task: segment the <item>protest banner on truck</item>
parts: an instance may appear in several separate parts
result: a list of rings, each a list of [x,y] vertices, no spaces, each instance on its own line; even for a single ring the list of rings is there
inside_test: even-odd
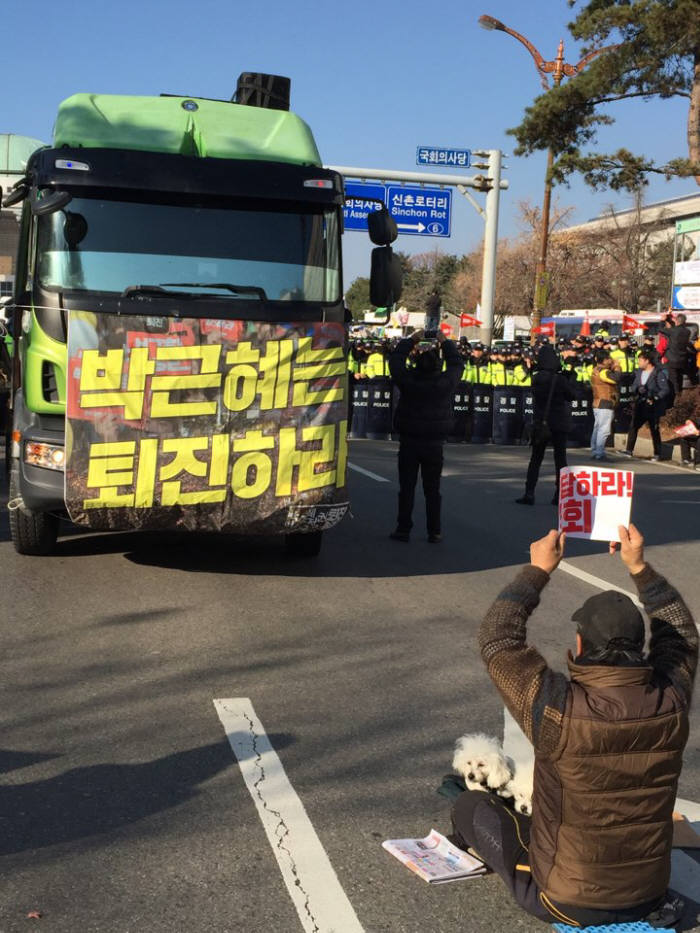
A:
[[[66,503],[72,521],[93,528],[187,529],[270,533],[325,530],[340,521],[348,507],[346,485],[347,382],[343,324],[259,323],[255,321],[157,318],[69,312],[68,341]]]

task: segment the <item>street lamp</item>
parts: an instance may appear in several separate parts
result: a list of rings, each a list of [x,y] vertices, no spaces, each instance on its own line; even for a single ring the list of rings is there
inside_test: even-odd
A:
[[[502,31],[514,37],[528,49],[535,63],[543,88],[548,91],[550,86],[548,76],[552,74],[552,81],[555,88],[560,85],[564,77],[573,77],[585,68],[587,64],[601,53],[619,47],[612,45],[591,51],[575,65],[564,62],[563,52],[565,43],[560,39],[556,59],[547,62],[529,40],[494,17],[484,14],[478,20],[480,27],[490,31]],[[547,153],[547,163],[542,214],[540,249],[536,268],[531,333],[534,339],[535,328],[540,326],[543,310],[546,304],[548,278],[546,268],[549,232],[549,223],[552,185],[551,180],[551,172],[553,164],[553,152],[551,146]]]

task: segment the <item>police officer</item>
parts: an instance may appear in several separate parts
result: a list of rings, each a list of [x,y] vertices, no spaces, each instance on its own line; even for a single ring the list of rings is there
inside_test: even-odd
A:
[[[632,373],[636,371],[637,366],[635,349],[630,344],[630,339],[628,334],[622,333],[616,341],[614,339],[611,343],[611,349],[610,356],[621,373]]]
[[[507,372],[505,362],[506,358],[503,350],[499,348],[492,354],[491,367],[491,384],[495,386],[503,386],[507,385]]]
[[[488,349],[482,344],[475,344],[472,349],[472,362],[474,367],[475,383],[482,384],[491,384],[491,364],[488,353]]]
[[[379,378],[388,378],[390,374],[388,360],[386,354],[386,345],[380,344],[375,346],[367,358],[365,370],[368,379]]]

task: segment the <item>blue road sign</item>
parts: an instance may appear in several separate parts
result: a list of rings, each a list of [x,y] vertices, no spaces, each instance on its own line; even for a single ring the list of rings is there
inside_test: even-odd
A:
[[[386,187],[380,184],[358,183],[345,183],[346,202],[344,208],[344,221],[346,230],[360,230],[367,231],[367,217],[369,213],[380,209],[381,204],[375,203],[377,199],[385,204],[386,197]]]
[[[450,237],[451,223],[451,203],[452,193],[450,189],[430,188],[410,186],[387,186],[387,209],[396,222],[400,234],[440,237]]]
[[[468,168],[471,163],[471,150],[422,146],[417,147],[417,154],[416,161],[418,165],[445,166],[451,166],[464,168]]]
[[[451,227],[451,207],[452,193],[450,189],[428,188],[417,186],[386,186],[379,184],[353,182],[345,184],[346,202],[344,207],[345,229],[367,231],[367,217],[370,212],[380,209],[377,199],[385,204],[397,224],[399,234],[433,237],[450,237]]]

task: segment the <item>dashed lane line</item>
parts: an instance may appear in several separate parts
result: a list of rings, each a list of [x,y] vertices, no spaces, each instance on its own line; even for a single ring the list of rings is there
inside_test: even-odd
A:
[[[303,929],[309,933],[363,933],[363,929],[344,891],[308,816],[264,730],[249,698],[230,698],[213,701],[250,794],[253,799],[289,894],[296,909]]]

